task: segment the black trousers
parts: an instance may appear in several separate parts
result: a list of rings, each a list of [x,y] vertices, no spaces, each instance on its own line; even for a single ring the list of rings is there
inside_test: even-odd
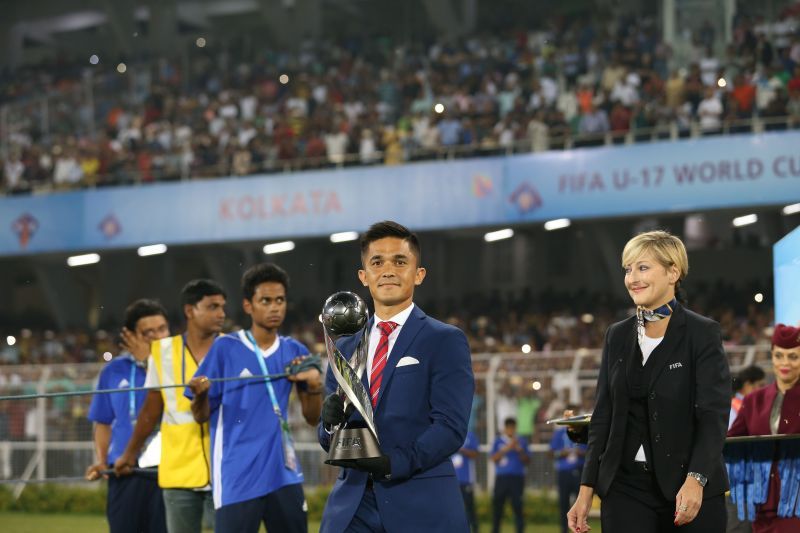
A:
[[[524,527],[522,507],[522,497],[524,489],[524,477],[512,475],[499,475],[495,477],[495,482],[492,505],[493,509],[492,526],[492,533],[499,533],[506,500],[510,500],[511,505],[515,520],[516,532],[522,533]]]
[[[469,525],[472,533],[478,533],[478,526],[474,498],[474,487],[470,484],[461,484],[460,486]]]
[[[265,496],[223,506],[215,511],[215,533],[258,533],[262,521],[268,533],[307,533],[307,509],[302,484],[293,484],[281,488]]]
[[[558,495],[561,527],[562,533],[569,533],[568,529],[566,516],[570,509],[574,499],[580,490],[581,468],[576,469],[572,469],[557,471]]]
[[[651,472],[624,472],[620,470],[617,474],[608,493],[601,501],[601,525],[603,533],[725,533],[727,518],[724,494],[710,497],[703,500],[699,513],[692,522],[682,526],[674,526],[675,501],[667,500],[660,491]]]
[[[107,516],[110,533],[167,533],[164,503],[161,489],[159,488],[156,475],[140,474],[120,477],[109,476],[108,482],[107,505]]]

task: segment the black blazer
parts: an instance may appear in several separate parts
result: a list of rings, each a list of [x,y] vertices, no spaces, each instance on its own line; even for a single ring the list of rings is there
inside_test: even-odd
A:
[[[659,487],[667,499],[674,500],[689,471],[707,476],[708,481],[703,494],[705,498],[722,494],[728,489],[728,480],[722,454],[730,408],[731,386],[728,361],[723,349],[719,324],[678,305],[672,314],[663,340],[650,355],[652,368],[647,397],[651,459]],[[606,496],[621,463],[629,408],[626,369],[629,358],[639,357],[635,316],[611,326],[606,333],[596,395],[596,404],[589,427],[588,447],[581,483],[592,487],[600,497]]]

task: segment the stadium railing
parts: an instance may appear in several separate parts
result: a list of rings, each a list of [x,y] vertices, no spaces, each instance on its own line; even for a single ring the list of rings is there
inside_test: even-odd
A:
[[[587,411],[591,409],[601,354],[600,350],[583,348],[556,352],[473,354],[473,365],[476,381],[476,393],[471,424],[481,443],[481,452],[476,465],[478,486],[484,491],[492,487],[493,465],[487,456],[503,416],[516,415],[516,404],[521,399],[539,398],[539,406],[532,422],[531,444],[532,460],[527,469],[527,487],[549,491],[555,488],[555,475],[548,445],[553,427],[544,423],[547,418],[560,416],[567,403],[577,404]],[[68,478],[74,483],[94,461],[91,424],[86,418],[92,395],[20,400],[0,400],[0,482],[13,480],[14,495],[18,497],[27,483],[39,483]],[[0,366],[0,396],[93,390],[102,363]],[[316,429],[305,424],[296,402],[290,402],[290,418],[307,486],[331,485],[337,474],[336,469],[323,465],[325,455],[316,441]],[[769,371],[769,345],[727,347],[732,372],[755,363]]]
[[[781,131],[800,128],[800,117],[791,115],[771,117],[753,115],[753,117],[733,120],[722,120],[719,128],[703,131],[698,120],[694,119],[683,127],[675,121],[646,128],[637,128],[632,125],[626,132],[611,131],[594,134],[580,134],[550,135],[537,141],[527,135],[504,146],[494,143],[463,144],[425,148],[408,144],[403,146],[400,164],[419,161],[451,160],[472,157],[503,156],[549,150],[569,150],[582,147],[614,146],[698,138],[711,135],[758,134],[767,131]],[[51,191],[121,185],[134,185],[164,181],[168,181],[295,172],[319,169],[333,169],[356,166],[379,165],[386,163],[386,153],[376,150],[366,162],[359,153],[343,154],[334,161],[326,157],[300,157],[289,159],[267,157],[261,165],[249,165],[246,172],[234,172],[232,160],[225,163],[219,162],[211,167],[193,166],[186,168],[177,159],[166,169],[155,168],[147,172],[152,178],[144,179],[145,174],[138,169],[126,168],[123,176],[111,174],[98,174],[74,184],[55,184],[52,177],[44,183],[34,183],[18,189],[17,192],[47,193]],[[10,132],[7,106],[0,108],[0,131]],[[3,135],[0,144],[0,153],[9,154],[9,135]],[[11,192],[2,187],[0,193]]]

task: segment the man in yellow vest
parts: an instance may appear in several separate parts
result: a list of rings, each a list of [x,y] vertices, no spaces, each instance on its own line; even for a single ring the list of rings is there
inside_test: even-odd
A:
[[[182,388],[166,388],[159,391],[150,391],[141,410],[132,436],[124,452],[113,465],[116,475],[130,474],[142,447],[160,422],[162,444],[158,478],[164,497],[168,533],[200,533],[204,511],[213,518],[213,508],[210,489],[210,460],[208,423],[200,424],[193,419],[190,400],[184,397]],[[152,343],[145,386],[152,387],[188,383],[224,325],[226,295],[224,289],[214,281],[201,279],[189,282],[181,292],[182,308],[187,321],[185,334],[163,339]]]

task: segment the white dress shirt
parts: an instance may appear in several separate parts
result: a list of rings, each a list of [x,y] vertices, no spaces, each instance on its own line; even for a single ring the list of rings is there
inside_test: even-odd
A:
[[[375,353],[382,333],[378,325],[379,322],[394,322],[398,324],[396,328],[389,334],[388,343],[387,360],[390,354],[403,326],[408,319],[414,307],[413,301],[407,308],[390,318],[386,319],[380,318],[375,313],[374,319],[369,338],[368,355],[366,370],[369,381],[371,385],[371,371]]]

